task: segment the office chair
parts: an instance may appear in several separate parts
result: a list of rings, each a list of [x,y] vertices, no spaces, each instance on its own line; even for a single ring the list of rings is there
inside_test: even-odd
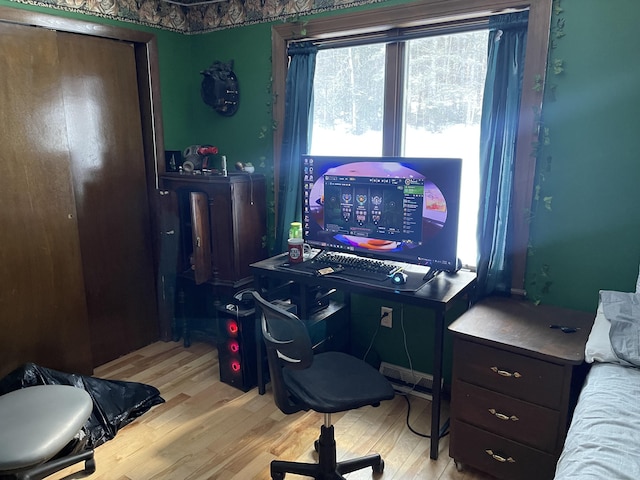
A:
[[[93,408],[93,402],[90,396],[85,390],[65,385],[39,385],[16,390],[0,396],[0,479],[39,480],[78,462],[85,461],[85,473],[90,474],[95,471],[94,450],[85,450],[78,453],[64,453],[89,418]]]
[[[378,453],[359,458],[337,462],[334,428],[331,422],[331,414],[351,410],[367,405],[378,406],[380,402],[394,398],[394,390],[385,377],[364,361],[342,352],[327,352],[314,355],[307,328],[297,316],[264,300],[257,292],[253,292],[261,318],[262,332],[266,347],[271,382],[275,403],[284,414],[312,410],[324,414],[324,421],[319,438],[313,443],[318,455],[318,463],[303,463],[275,460],[271,462],[271,476],[273,480],[282,480],[289,473],[311,477],[317,480],[329,480],[344,479],[343,474],[369,467],[376,473],[384,472],[384,461]]]

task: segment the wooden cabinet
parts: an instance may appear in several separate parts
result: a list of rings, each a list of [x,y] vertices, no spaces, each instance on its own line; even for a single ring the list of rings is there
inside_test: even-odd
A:
[[[536,479],[553,479],[556,463],[562,449],[571,414],[584,377],[584,348],[593,320],[594,314],[546,306],[536,306],[529,302],[501,297],[486,299],[465,313],[448,328],[454,334],[450,454],[460,469],[465,463],[503,480]]]
[[[211,286],[210,292],[217,303],[228,302],[231,296],[239,290],[251,285],[253,278],[249,265],[266,257],[266,197],[264,176],[259,174],[235,173],[227,175],[197,175],[181,173],[169,173],[161,176],[165,232],[162,250],[171,253],[177,262],[169,266],[177,277],[197,285]],[[183,333],[187,344],[187,325],[183,324]],[[169,278],[172,272],[164,271],[163,278]],[[195,299],[184,297],[184,303],[188,304]]]

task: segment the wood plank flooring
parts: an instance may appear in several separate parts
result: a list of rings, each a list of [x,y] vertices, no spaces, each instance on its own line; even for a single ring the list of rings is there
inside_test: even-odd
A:
[[[97,368],[94,373],[96,377],[147,383],[157,387],[166,402],[157,406],[118,432],[115,438],[95,450],[97,469],[89,478],[93,480],[268,480],[270,460],[281,459],[315,462],[313,443],[317,437],[324,416],[313,412],[284,415],[275,406],[270,390],[261,397],[255,389],[245,393],[219,381],[217,350],[207,343],[194,343],[189,349],[176,342],[158,342]],[[332,416],[338,448],[338,458],[349,458],[373,452],[381,453],[386,463],[383,475],[374,475],[370,469],[347,474],[348,480],[484,480],[492,478],[471,469],[458,472],[448,454],[448,436],[441,440],[439,460],[429,460],[429,440],[415,435],[406,427],[407,404],[405,398],[397,395],[394,400],[385,402],[377,408],[370,407]],[[410,396],[411,406],[410,424],[420,432],[429,432],[430,402]],[[79,466],[73,466],[49,478],[55,480],[83,478],[78,472]],[[287,480],[302,479],[307,477],[287,474]]]

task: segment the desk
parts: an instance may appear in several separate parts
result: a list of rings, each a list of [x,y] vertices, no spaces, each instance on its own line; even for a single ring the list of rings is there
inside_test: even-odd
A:
[[[431,309],[435,312],[435,320],[433,346],[433,373],[430,458],[437,459],[439,440],[448,426],[448,419],[441,431],[440,426],[441,395],[442,391],[443,343],[445,327],[445,314],[453,305],[455,300],[465,297],[469,300],[475,286],[476,274],[471,272],[463,271],[453,274],[441,273],[415,291],[402,291],[394,289],[390,282],[371,282],[332,274],[319,277],[301,270],[294,270],[283,266],[288,258],[286,253],[250,265],[254,273],[255,287],[260,293],[268,292],[270,281],[294,282],[303,288],[317,286],[330,289],[334,288],[347,294],[356,293],[402,303],[415,305]],[[424,267],[410,265],[404,270],[409,276],[424,275]],[[303,319],[309,310],[306,300],[306,295],[302,295],[298,313]],[[258,390],[261,395],[265,392],[263,387]],[[259,377],[263,368],[258,368]]]

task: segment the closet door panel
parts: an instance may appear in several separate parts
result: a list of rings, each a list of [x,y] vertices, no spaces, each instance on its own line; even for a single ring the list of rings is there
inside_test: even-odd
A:
[[[64,98],[85,282],[94,365],[99,365],[159,339],[159,333],[151,233],[151,219],[147,188],[134,48],[125,42],[58,32],[58,42],[61,60],[65,73],[62,87]]]
[[[87,374],[92,372],[92,367],[76,211],[73,194],[65,117],[60,85],[60,69],[55,31],[4,23],[0,23],[0,122],[2,126],[0,154],[1,169],[0,184],[0,378],[24,362],[32,362],[59,370]]]

